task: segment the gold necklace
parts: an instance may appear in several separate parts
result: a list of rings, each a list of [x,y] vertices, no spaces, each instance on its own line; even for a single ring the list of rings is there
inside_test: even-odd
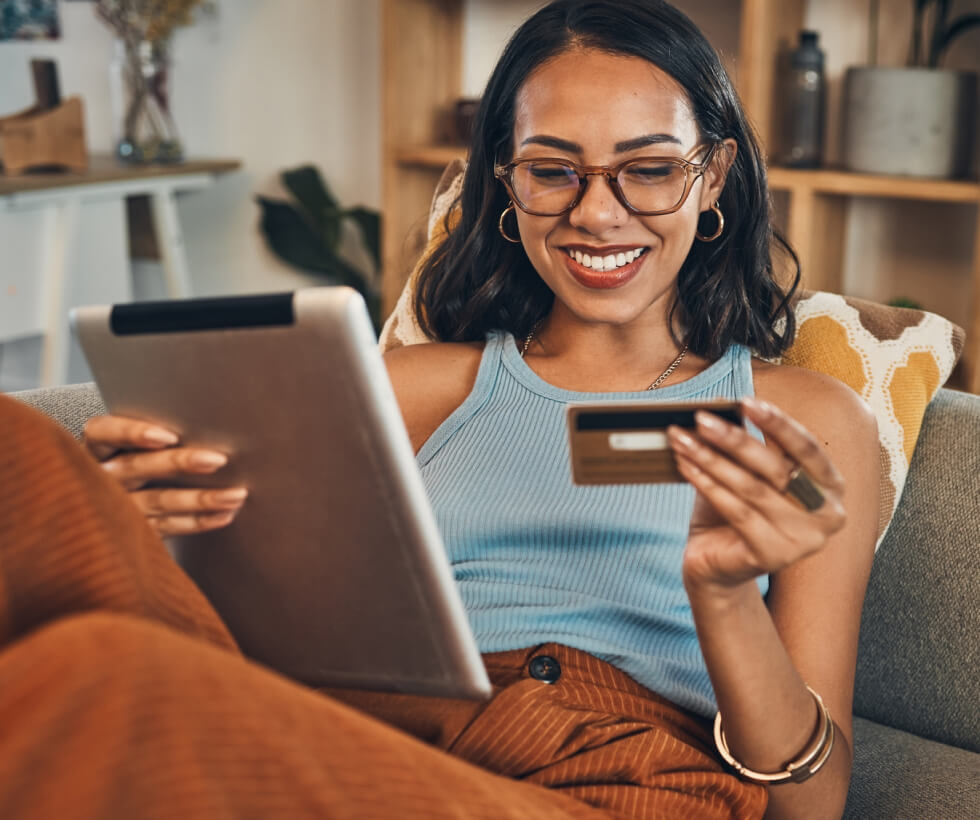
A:
[[[649,386],[646,390],[653,390],[659,388],[664,381],[674,372],[684,358],[689,346],[686,343],[677,357]],[[521,358],[523,359],[534,337],[536,326],[531,329],[524,341],[521,352]]]

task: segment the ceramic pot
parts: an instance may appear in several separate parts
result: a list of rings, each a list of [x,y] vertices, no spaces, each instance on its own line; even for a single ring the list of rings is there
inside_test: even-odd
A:
[[[977,75],[971,73],[925,68],[856,67],[848,69],[845,77],[843,159],[845,167],[852,171],[924,177],[949,178],[963,176],[968,172],[976,123]]]

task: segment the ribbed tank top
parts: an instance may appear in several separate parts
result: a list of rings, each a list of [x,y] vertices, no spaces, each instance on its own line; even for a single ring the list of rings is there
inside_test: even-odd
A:
[[[650,392],[590,393],[562,390],[545,382],[523,361],[511,333],[493,332],[488,337],[472,392],[422,446],[417,458],[469,619],[481,652],[496,652],[555,642],[586,651],[618,667],[641,684],[681,706],[707,716],[717,709],[682,581],[681,564],[695,492],[689,484],[578,486],[572,484],[564,410],[568,402],[641,400],[680,401],[753,396],[750,350],[737,344],[694,378]],[[764,577],[758,581],[764,595],[769,585]]]

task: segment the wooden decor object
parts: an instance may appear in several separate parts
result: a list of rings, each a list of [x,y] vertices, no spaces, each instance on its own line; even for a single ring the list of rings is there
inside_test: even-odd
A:
[[[17,114],[0,118],[0,165],[4,174],[16,175],[32,169],[56,166],[78,172],[85,171],[89,165],[85,138],[83,105],[80,97],[71,97],[55,107],[47,110],[37,106]]]

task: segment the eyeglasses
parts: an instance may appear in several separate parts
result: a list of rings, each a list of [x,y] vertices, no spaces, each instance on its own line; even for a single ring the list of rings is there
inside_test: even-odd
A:
[[[540,158],[518,159],[504,165],[495,165],[494,174],[504,184],[515,204],[528,214],[540,216],[559,216],[574,209],[585,194],[588,176],[604,175],[614,195],[627,210],[635,214],[649,216],[673,213],[682,207],[697,179],[703,175],[711,163],[718,144],[712,144],[702,162],[698,163],[675,157],[647,157],[630,159],[616,166],[583,166],[564,159]]]

